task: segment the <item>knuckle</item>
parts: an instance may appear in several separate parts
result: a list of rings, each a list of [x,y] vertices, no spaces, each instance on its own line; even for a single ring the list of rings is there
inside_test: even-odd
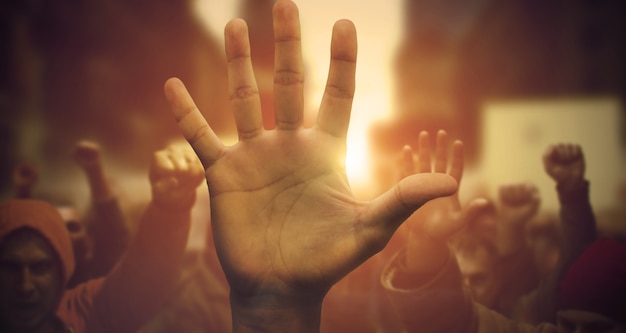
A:
[[[243,100],[255,97],[259,95],[258,89],[252,86],[242,86],[234,88],[230,96],[230,100]]]
[[[283,86],[287,86],[302,85],[304,82],[304,75],[300,72],[288,69],[282,69],[275,72],[274,80],[274,84]]]

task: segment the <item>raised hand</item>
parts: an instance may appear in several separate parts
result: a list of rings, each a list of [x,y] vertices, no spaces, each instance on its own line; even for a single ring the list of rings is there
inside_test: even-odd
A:
[[[165,149],[155,152],[152,161],[149,172],[149,177],[151,185],[153,202],[163,208],[173,211],[189,211],[195,202],[197,188],[202,182],[204,178],[204,168],[191,148],[187,146],[177,146],[171,145]]]
[[[101,167],[101,151],[100,147],[97,143],[87,140],[83,140],[78,142],[75,146],[72,152],[72,156],[75,162],[80,166],[85,169],[97,167]]]
[[[580,144],[562,143],[549,146],[543,156],[544,168],[549,176],[554,179],[557,184],[565,189],[572,188],[578,185],[584,180],[585,166],[584,156]]]
[[[108,180],[105,174],[104,167],[102,160],[102,156],[101,149],[98,143],[87,140],[82,140],[77,143],[71,153],[73,159],[83,170],[87,178],[92,197],[95,202],[103,202],[111,199],[115,197]]]
[[[424,174],[407,177],[389,191],[370,202],[357,201],[352,194],[345,172],[346,138],[355,86],[356,34],[353,24],[346,20],[338,21],[333,28],[329,76],[316,123],[312,128],[303,128],[303,73],[298,12],[294,2],[279,0],[274,5],[275,62],[274,95],[276,130],[268,131],[263,128],[258,90],[252,70],[246,23],[238,19],[229,22],[225,29],[225,37],[229,76],[229,90],[240,141],[232,146],[224,146],[198,110],[182,83],[174,77],[165,83],[165,93],[182,133],[191,144],[205,167],[211,202],[212,223],[217,253],[230,285],[235,331],[241,330],[242,315],[260,307],[278,311],[283,318],[290,309],[306,309],[318,314],[322,298],[333,284],[384,246],[398,226],[414,211],[430,199],[455,193],[457,186],[455,179],[445,174]],[[307,330],[315,331],[319,324],[312,322]]]
[[[460,184],[464,167],[463,148],[463,143],[457,140],[453,144],[451,150],[451,159],[450,168],[448,172],[448,134],[441,129],[437,134],[437,139],[434,153],[432,151],[428,132],[422,131],[417,141],[419,146],[416,166],[414,155],[411,147],[405,146],[403,150],[402,168],[406,176],[416,173],[447,173]],[[462,226],[461,209],[457,191],[451,196],[439,198],[428,203],[411,217],[411,224],[419,223],[419,229],[430,237],[440,240],[445,239],[452,233],[456,232]],[[434,154],[434,164],[432,160]]]
[[[453,195],[432,200],[412,215],[409,220],[410,236],[407,245],[406,266],[409,270],[420,271],[431,271],[441,265],[447,258],[447,251],[442,249],[450,237],[467,225],[470,220],[488,208],[487,200],[480,198],[474,200],[464,207],[460,204],[457,191]],[[464,168],[463,143],[458,140],[452,144],[450,164],[448,170],[448,134],[441,129],[437,134],[437,139],[434,153],[432,151],[428,132],[421,132],[418,139],[417,164],[410,146],[404,146],[401,168],[407,176],[414,173],[427,174],[432,172],[451,175],[460,185]]]
[[[528,183],[514,183],[500,186],[499,191],[499,199],[498,218],[509,223],[523,223],[531,218],[537,213],[540,203],[540,199],[538,189],[534,184]]]
[[[513,253],[519,250],[525,243],[525,239],[519,235],[523,234],[526,223],[537,214],[540,204],[539,191],[535,185],[530,183],[514,183],[500,186],[498,194],[499,195],[498,216],[498,248],[501,255],[505,255]]]

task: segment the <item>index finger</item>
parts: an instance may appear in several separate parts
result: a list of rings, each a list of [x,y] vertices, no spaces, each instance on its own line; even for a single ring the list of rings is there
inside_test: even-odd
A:
[[[195,152],[202,163],[205,169],[216,161],[223,150],[224,146],[206,121],[204,117],[200,112],[184,85],[178,78],[169,78],[164,85],[164,90],[166,98],[180,130]]]

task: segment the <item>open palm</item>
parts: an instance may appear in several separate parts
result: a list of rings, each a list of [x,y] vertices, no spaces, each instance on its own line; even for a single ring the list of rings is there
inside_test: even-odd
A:
[[[354,199],[344,169],[346,138],[354,89],[356,54],[356,33],[351,21],[338,21],[333,29],[329,77],[315,126],[303,128],[303,74],[298,13],[295,5],[289,1],[278,1],[274,8],[275,60],[274,96],[276,129],[269,132],[263,128],[258,90],[252,70],[246,23],[241,20],[233,20],[226,25],[225,36],[229,75],[229,90],[240,141],[232,146],[224,146],[204,119],[181,82],[174,78],[165,83],[165,92],[180,129],[192,146],[205,167],[211,202],[213,234],[219,258],[235,297],[248,297],[266,294],[282,297],[300,296],[309,293],[323,296],[334,283],[383,247],[403,220],[424,203],[432,198],[453,194],[458,186],[453,178],[444,174],[417,175],[406,178],[389,191],[371,202],[360,202]]]

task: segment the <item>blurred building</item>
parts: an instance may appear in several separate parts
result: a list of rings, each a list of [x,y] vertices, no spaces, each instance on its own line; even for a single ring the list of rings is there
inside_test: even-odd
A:
[[[623,100],[626,93],[626,70],[623,59],[626,59],[626,26],[622,17],[625,12],[626,3],[618,0],[590,1],[543,1],[449,0],[445,1],[405,0],[404,33],[396,57],[394,111],[391,117],[373,124],[370,129],[369,141],[371,146],[372,168],[376,177],[385,188],[393,176],[388,161],[405,144],[415,145],[420,130],[433,132],[441,128],[451,133],[452,138],[460,138],[466,143],[466,158],[470,164],[480,159],[480,112],[484,103],[489,100],[597,96],[615,96]]]
[[[42,166],[46,174],[42,181],[50,177],[61,176],[72,167],[68,152],[79,139],[91,139],[100,143],[108,157],[127,168],[143,170],[154,151],[181,137],[164,98],[163,85],[167,78],[177,76],[183,80],[213,129],[220,135],[233,135],[235,129],[228,100],[226,70],[222,46],[201,24],[194,14],[193,1],[135,1],[113,0],[79,1],[15,1],[2,1],[0,10],[2,17],[0,36],[2,40],[2,82],[0,96],[2,139],[0,180],[4,194],[10,186],[10,170],[16,161],[29,160]]]

